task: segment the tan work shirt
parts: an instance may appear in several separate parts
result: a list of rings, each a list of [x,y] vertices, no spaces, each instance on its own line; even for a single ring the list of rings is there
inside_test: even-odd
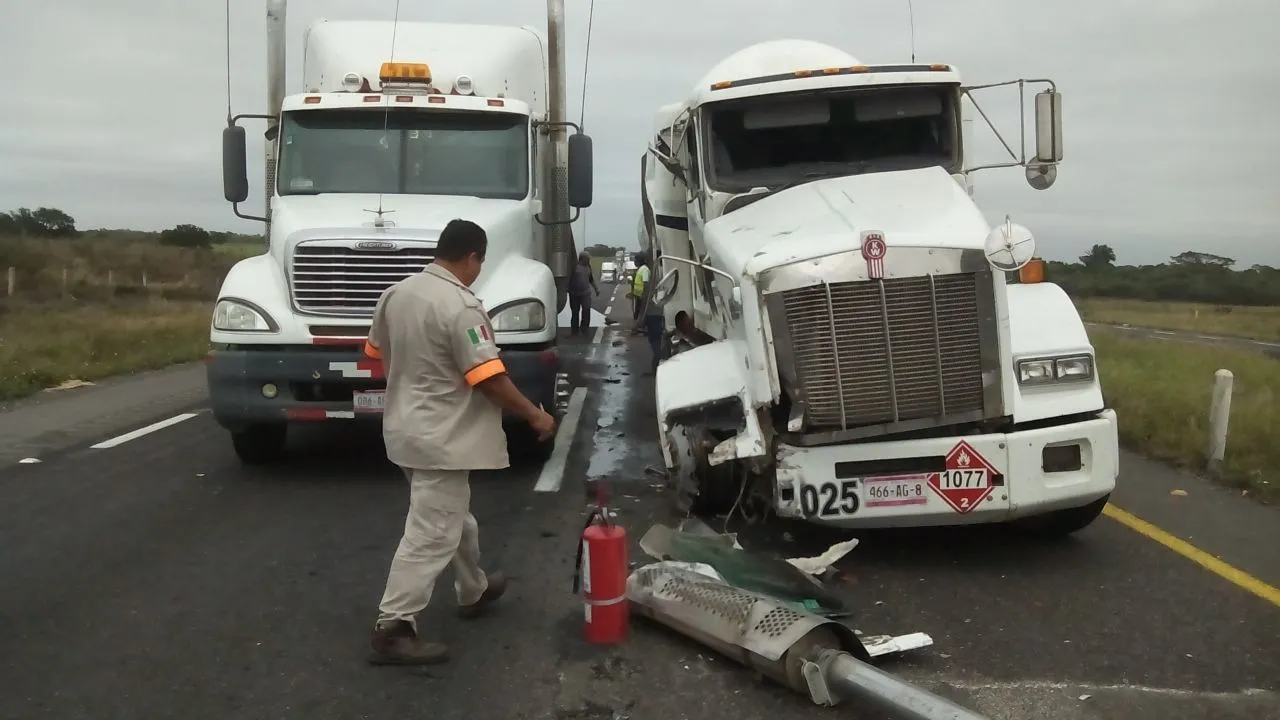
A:
[[[432,262],[426,269],[391,286],[377,302],[365,353],[382,361],[387,381],[383,434],[389,460],[402,467],[426,470],[475,470],[507,468],[509,464],[500,408],[474,388],[478,384],[506,371],[495,343],[491,325],[479,299],[449,271]]]

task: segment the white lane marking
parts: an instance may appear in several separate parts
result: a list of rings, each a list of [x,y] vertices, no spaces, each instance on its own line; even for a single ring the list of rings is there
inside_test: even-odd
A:
[[[535,492],[558,492],[562,484],[569,451],[581,420],[586,391],[586,387],[578,387],[572,392],[565,415],[557,430],[552,454],[544,465],[534,488]]]
[[[612,313],[612,306],[611,304],[606,306],[605,313],[606,317]]]
[[[1154,330],[1153,332],[1158,335],[1171,335],[1176,334],[1172,331],[1160,330]]]
[[[602,340],[605,328],[603,325],[597,327],[592,342],[594,344],[599,344]]]
[[[196,417],[198,413],[185,413],[166,419],[96,444],[91,446],[92,449],[105,449],[112,448],[146,435]]]

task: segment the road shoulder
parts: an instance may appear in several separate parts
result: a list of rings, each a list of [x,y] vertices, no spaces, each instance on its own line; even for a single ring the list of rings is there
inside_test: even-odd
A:
[[[47,390],[32,396],[0,405],[0,465],[9,465],[25,458],[38,458],[90,440],[96,440],[143,425],[160,417],[202,402],[207,396],[204,363],[188,363],[159,370],[114,377],[92,385],[66,390]]]

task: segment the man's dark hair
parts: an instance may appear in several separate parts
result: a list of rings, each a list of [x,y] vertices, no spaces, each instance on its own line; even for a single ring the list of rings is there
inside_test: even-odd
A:
[[[472,253],[478,254],[479,259],[484,260],[487,249],[487,235],[482,227],[473,222],[461,219],[454,219],[447,224],[440,233],[436,250],[436,257],[447,262],[457,262],[463,260]]]

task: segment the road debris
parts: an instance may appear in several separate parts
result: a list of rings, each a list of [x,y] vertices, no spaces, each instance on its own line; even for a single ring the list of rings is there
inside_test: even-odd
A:
[[[836,563],[856,547],[859,542],[856,538],[830,546],[825,552],[818,556],[802,558],[788,558],[787,562],[808,574],[817,577],[821,577]]]
[[[722,576],[723,567],[690,567],[688,562],[659,561],[633,571],[627,580],[627,597],[635,614],[650,619],[697,640],[782,685],[808,695],[815,704],[829,706],[851,699],[862,709],[876,709],[909,720],[984,720],[981,716],[929,692],[891,676],[869,664],[872,657],[932,643],[923,632],[897,638],[859,635],[853,629],[829,618],[795,609],[789,601],[737,587],[711,576],[708,570]],[[683,534],[657,524],[646,535],[652,545],[661,540],[676,548],[691,537],[715,548],[706,538]],[[733,549],[722,541],[717,548],[724,554],[736,552],[762,562],[770,559]],[[785,562],[779,562],[792,572],[813,580]],[[874,656],[867,645],[877,648]]]

